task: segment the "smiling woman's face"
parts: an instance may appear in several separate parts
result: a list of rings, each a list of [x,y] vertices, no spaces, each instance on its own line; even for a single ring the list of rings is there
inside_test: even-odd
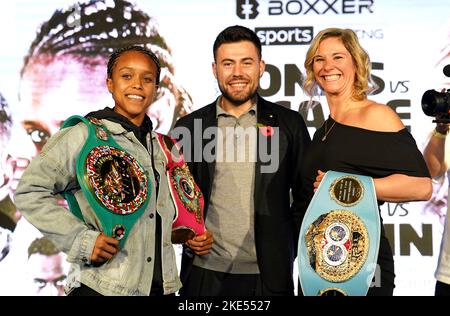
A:
[[[156,83],[157,67],[153,60],[148,56],[141,52],[135,51],[128,51],[119,56],[113,68],[112,75],[107,81],[108,89],[112,96],[115,102],[115,111],[127,118],[136,125],[140,125],[148,109],[155,98],[157,87]]]
[[[320,43],[317,51],[314,57],[313,68],[315,78],[317,82],[326,94],[333,94],[338,95],[343,94],[347,94],[351,95],[354,89],[355,77],[355,66],[352,57],[340,38],[336,37],[330,37],[325,39]]]

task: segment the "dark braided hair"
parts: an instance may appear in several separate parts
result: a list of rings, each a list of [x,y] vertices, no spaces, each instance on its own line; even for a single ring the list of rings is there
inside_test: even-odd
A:
[[[191,112],[193,108],[192,99],[182,86],[177,83],[174,76],[174,68],[170,49],[165,40],[160,34],[155,20],[136,6],[125,0],[97,0],[81,1],[68,8],[56,10],[50,19],[39,27],[35,39],[32,43],[26,56],[21,71],[22,78],[29,64],[36,62],[49,61],[52,57],[63,56],[70,56],[87,65],[95,65],[100,62],[99,58],[107,61],[115,51],[131,46],[140,46],[152,52],[157,58],[160,70],[159,87],[156,97],[156,101],[169,93],[173,95],[176,103],[172,126],[175,124],[177,118]]]
[[[173,67],[171,59],[171,51],[164,39],[159,34],[155,20],[128,1],[120,0],[113,1],[99,0],[91,0],[91,1],[75,4],[67,9],[57,9],[50,19],[41,25],[24,61],[21,72],[22,76],[27,66],[33,59],[45,54],[56,56],[65,55],[73,55],[79,57],[96,57],[101,56],[108,59],[113,52],[123,47],[139,45],[143,46],[152,51],[158,57],[162,68],[166,67],[173,74]]]
[[[155,64],[157,69],[156,78],[156,85],[159,85],[161,68],[160,65],[159,61],[155,54],[151,51],[143,47],[139,46],[129,46],[120,49],[116,51],[110,56],[107,67],[107,76],[108,78],[112,78],[113,69],[119,57],[126,52],[133,51],[140,52],[146,55],[152,59]]]

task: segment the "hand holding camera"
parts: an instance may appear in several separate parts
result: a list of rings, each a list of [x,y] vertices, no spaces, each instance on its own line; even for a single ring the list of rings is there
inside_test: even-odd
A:
[[[421,104],[422,102],[422,110],[427,116],[431,116],[437,118],[432,121],[438,123],[436,129],[439,134],[442,129],[443,134],[447,134],[449,128],[447,125],[450,121],[450,89],[443,89],[440,93],[435,90],[428,90],[423,94]],[[443,70],[445,76],[450,77],[450,65],[446,65]]]

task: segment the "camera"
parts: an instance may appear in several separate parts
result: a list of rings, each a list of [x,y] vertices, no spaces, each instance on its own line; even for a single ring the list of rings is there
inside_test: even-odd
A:
[[[450,89],[445,92],[438,92],[434,90],[428,90],[423,94],[421,104],[422,102],[422,109],[424,113],[428,116],[436,117],[437,116],[445,118],[450,120]]]
[[[450,89],[446,89],[448,90],[444,92],[439,92],[435,90],[428,90],[423,94],[421,102],[423,112],[428,116],[437,117],[433,122],[442,123],[450,123]],[[446,77],[450,77],[450,64],[444,67],[443,72]]]

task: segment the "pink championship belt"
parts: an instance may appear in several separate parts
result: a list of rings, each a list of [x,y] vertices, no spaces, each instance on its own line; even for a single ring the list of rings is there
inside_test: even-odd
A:
[[[192,238],[205,232],[205,226],[203,217],[204,203],[204,198],[199,188],[193,178],[181,152],[173,139],[167,136],[157,133],[157,138],[162,149],[167,162],[166,170],[169,181],[169,185],[171,196],[174,202],[176,210],[176,215],[172,227],[172,243],[183,243]]]

